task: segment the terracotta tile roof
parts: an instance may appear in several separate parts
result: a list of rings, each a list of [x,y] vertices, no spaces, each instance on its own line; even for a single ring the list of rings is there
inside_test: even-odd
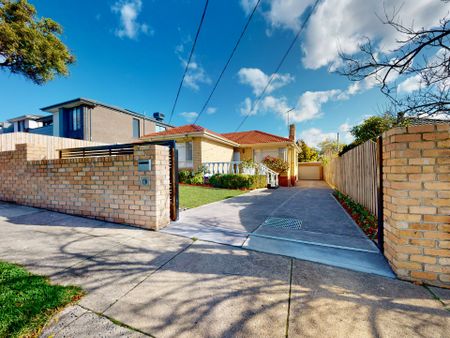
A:
[[[226,133],[220,134],[195,124],[191,124],[189,125],[185,125],[169,129],[165,131],[152,133],[143,136],[140,138],[149,138],[158,136],[165,136],[185,134],[193,133],[198,132],[206,132],[213,135],[217,136],[223,139],[227,139],[233,142],[240,144],[253,144],[268,143],[287,142],[291,142],[290,139],[271,134],[256,130],[240,132],[230,133]]]
[[[239,132],[229,133],[225,133],[221,134],[222,136],[240,144],[254,144],[265,143],[288,142],[292,142],[290,139],[271,134],[256,130]]]
[[[142,136],[142,138],[158,136],[167,136],[172,135],[185,134],[197,132],[206,132],[215,135],[219,137],[224,138],[222,135],[195,124],[190,124],[168,129],[165,131],[152,133]]]

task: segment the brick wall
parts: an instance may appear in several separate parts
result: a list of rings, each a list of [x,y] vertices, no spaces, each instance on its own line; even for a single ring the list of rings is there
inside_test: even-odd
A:
[[[450,155],[449,124],[414,126],[404,128],[395,128],[383,134],[384,207],[385,241],[385,254],[393,269],[400,278],[439,286],[450,287]]]
[[[47,153],[47,148],[39,145],[22,144],[16,146],[16,150],[0,152],[0,200],[14,202],[25,205],[34,206],[66,213],[94,218],[112,222],[123,223],[156,230],[168,224],[170,219],[169,164],[168,147],[149,145],[135,146],[133,155],[128,155],[109,157],[43,160]],[[152,159],[152,170],[148,172],[137,172],[137,159]],[[141,176],[148,177],[151,183],[147,186],[141,186],[140,181]]]

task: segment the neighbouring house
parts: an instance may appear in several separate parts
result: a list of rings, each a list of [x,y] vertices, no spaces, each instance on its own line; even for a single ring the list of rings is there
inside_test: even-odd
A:
[[[288,172],[280,176],[280,185],[286,186],[295,184],[298,176],[298,152],[300,151],[295,139],[295,125],[290,125],[289,138],[283,137],[256,130],[232,133],[226,133],[220,134],[200,126],[191,124],[173,128],[162,132],[155,132],[144,135],[141,139],[154,141],[167,140],[175,140],[177,143],[179,163],[179,169],[190,169],[195,170],[204,164],[213,163],[225,163],[249,160],[259,163],[267,156],[280,158],[288,162],[290,167]]]
[[[53,118],[53,136],[71,138],[104,143],[126,143],[135,141],[147,133],[162,132],[173,127],[163,121],[164,114],[156,113],[151,117],[126,109],[102,103],[94,100],[82,98],[78,98],[72,100],[41,108],[41,110],[52,114]]]
[[[27,132],[38,134],[52,135],[52,127],[50,127],[52,124],[52,116],[50,115],[44,116],[40,115],[28,114],[9,119],[5,122],[0,122],[0,133]]]
[[[15,132],[14,131],[14,126],[10,123],[6,121],[7,122],[0,122],[0,134],[7,133]]]

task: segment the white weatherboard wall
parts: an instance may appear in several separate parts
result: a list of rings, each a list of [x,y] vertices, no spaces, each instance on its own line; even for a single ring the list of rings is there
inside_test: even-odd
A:
[[[104,144],[102,143],[66,138],[35,134],[20,132],[0,134],[0,151],[14,151],[17,144],[30,144],[43,146],[47,148],[47,159],[58,159],[58,150],[61,149],[102,145]]]

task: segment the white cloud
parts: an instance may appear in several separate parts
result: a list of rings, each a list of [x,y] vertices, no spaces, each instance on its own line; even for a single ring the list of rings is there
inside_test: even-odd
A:
[[[413,76],[412,76],[399,83],[397,87],[397,93],[400,94],[408,94],[420,89],[422,84],[422,80],[420,75],[418,74]]]
[[[270,4],[270,8],[265,14],[266,20],[270,23],[272,28],[286,28],[294,30],[298,30],[300,26],[300,17],[303,13],[307,7],[313,4],[315,0],[272,0]]]
[[[404,25],[418,27],[430,27],[439,24],[439,19],[447,15],[449,10],[443,1],[432,0],[410,1],[401,0],[381,1],[353,0],[325,0],[320,3],[315,14],[312,15],[307,28],[303,49],[305,53],[303,60],[304,65],[308,68],[316,69],[325,66],[337,67],[340,61],[339,51],[349,54],[353,54],[359,51],[359,45],[365,42],[367,38],[379,42],[374,46],[382,53],[388,53],[393,50],[396,45],[396,41],[403,37],[390,26],[383,24],[380,19],[384,14],[385,9],[388,14],[392,14],[394,10],[399,10],[399,19]]]
[[[252,105],[253,105],[251,98],[247,97],[241,104],[239,111],[240,110],[241,115],[247,116],[248,115],[254,115],[257,113],[256,109],[252,109]]]
[[[200,63],[196,61],[194,56],[191,60],[189,67],[183,82],[183,86],[187,87],[195,91],[199,90],[201,84],[210,84],[211,80],[207,73]],[[184,43],[175,46],[175,53],[178,57],[181,63],[182,68],[185,69],[187,63],[187,59],[185,59],[182,55],[185,51]],[[185,43],[189,43],[191,39],[187,39]]]
[[[392,0],[388,1],[366,0],[321,0],[308,22],[302,47],[305,54],[302,60],[304,65],[308,68],[315,69],[325,66],[335,68],[340,64],[339,51],[349,54],[353,54],[359,51],[359,45],[368,38],[376,42],[375,47],[380,53],[388,53],[394,49],[397,40],[402,38],[401,34],[388,25],[384,24],[380,18],[384,18],[385,12],[390,15],[398,10],[398,18],[404,25],[419,28],[427,28],[438,25],[440,19],[449,15],[449,7],[447,2],[436,0]],[[315,0],[269,0],[268,10],[260,6],[262,14],[266,20],[270,29],[289,29],[296,32],[299,28],[306,10],[312,6]],[[255,0],[241,0],[241,6],[247,14],[255,3]]]
[[[339,128],[341,143],[345,143],[347,144],[351,143],[354,139],[354,138],[350,131],[352,127],[347,121],[339,126]]]
[[[206,114],[211,115],[216,113],[217,109],[216,107],[208,107],[206,110]]]
[[[192,60],[189,65],[187,73],[184,79],[183,85],[195,91],[198,91],[200,87],[200,84],[210,84],[211,80],[202,66],[198,63]],[[186,67],[186,61],[182,60],[183,67]]]
[[[197,118],[198,114],[197,112],[183,112],[179,114],[185,118],[187,122],[191,123]]]
[[[286,112],[290,109],[288,105],[287,98],[283,97],[265,96],[259,103],[255,108],[254,103],[248,96],[241,104],[240,113],[245,116],[250,115],[250,116],[258,114],[273,113],[279,116],[285,120],[287,120]]]
[[[319,143],[325,140],[330,139],[335,140],[337,135],[335,134],[337,133],[326,133],[321,130],[317,128],[312,128],[305,130],[300,133],[300,139],[304,140],[308,146],[313,147],[317,147]]]
[[[249,85],[252,89],[255,95],[260,95],[263,91],[267,84],[270,78],[270,75],[266,74],[261,70],[257,68],[241,68],[238,73],[238,76],[241,83]],[[285,74],[275,74],[271,83],[267,88],[266,93],[269,94],[275,90],[281,88],[295,80],[291,74],[287,73]]]
[[[240,3],[240,4],[244,11],[246,15],[250,14],[256,4],[257,0],[241,0]]]
[[[115,33],[118,37],[122,38],[126,37],[132,39],[136,39],[139,34],[142,33],[151,35],[154,33],[147,24],[138,22],[137,18],[140,13],[142,9],[142,0],[127,0],[125,1],[118,1],[113,5],[111,9],[114,13],[118,13],[120,17],[120,27],[116,29]]]
[[[329,90],[327,91],[308,91],[302,94],[298,100],[297,108],[293,111],[292,116],[292,120],[295,122],[300,122],[315,119],[321,117],[323,113],[322,114],[321,106],[330,100],[335,100],[341,92],[340,90]]]

